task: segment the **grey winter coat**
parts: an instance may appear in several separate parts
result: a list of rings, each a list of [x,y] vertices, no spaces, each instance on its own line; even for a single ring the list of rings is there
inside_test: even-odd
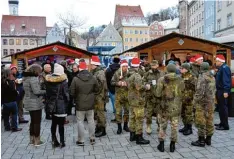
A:
[[[46,93],[45,90],[41,90],[40,84],[39,82],[39,78],[34,74],[30,72],[24,72],[23,75],[23,87],[25,91],[25,95],[23,100],[24,106],[27,111],[32,111],[39,110],[44,108],[43,99],[43,95]]]

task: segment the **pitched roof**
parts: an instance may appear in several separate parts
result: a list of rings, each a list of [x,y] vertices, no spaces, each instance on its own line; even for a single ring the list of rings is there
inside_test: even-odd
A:
[[[179,18],[175,18],[173,19],[174,20],[170,19],[163,21],[159,22],[163,25],[164,29],[174,29],[179,27]]]
[[[32,16],[18,16],[8,15],[4,15],[2,16],[1,29],[1,35],[4,36],[46,36],[47,27],[46,26],[46,17]]]

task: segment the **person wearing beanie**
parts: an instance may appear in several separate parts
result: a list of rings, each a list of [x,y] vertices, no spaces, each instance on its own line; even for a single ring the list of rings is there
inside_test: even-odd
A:
[[[202,64],[203,60],[203,56],[202,56],[199,54],[198,54],[194,56],[194,61],[195,59],[194,63],[191,64],[191,71],[196,77],[197,79],[200,73],[200,65]]]
[[[107,84],[108,89],[109,93],[109,95],[111,102],[113,110],[114,115],[116,113],[115,102],[115,86],[111,85],[111,81],[113,76],[118,69],[120,68],[120,63],[119,65],[120,60],[121,59],[117,56],[113,58],[113,63],[110,65],[109,66],[106,71],[105,73]],[[116,121],[115,117],[113,120],[112,118],[112,122],[115,122]]]
[[[215,80],[214,76],[210,73],[209,68],[209,63],[205,62],[204,61],[201,65],[201,74],[200,74],[197,82],[196,91],[194,95],[193,104],[196,110],[195,115],[195,120],[196,126],[198,130],[198,140],[191,143],[191,145],[200,147],[204,147],[206,145],[210,146],[211,144],[211,138],[214,132],[214,127],[213,122],[214,116],[215,96],[216,91]]]
[[[120,69],[117,70],[114,74],[111,81],[111,85],[114,86],[115,86],[115,98],[116,116],[116,120],[118,127],[117,134],[121,134],[122,132],[122,109],[123,107],[124,113],[123,117],[124,123],[123,129],[127,132],[129,132],[128,124],[129,118],[129,105],[127,97],[128,97],[127,81],[128,73],[128,63],[126,60],[122,60],[121,63]]]
[[[64,128],[64,126],[67,114],[66,109],[67,111],[67,105],[69,101],[69,97],[68,82],[67,76],[64,72],[64,69],[62,65],[55,63],[54,66],[54,70],[53,74],[49,75],[46,75],[46,87],[47,105],[48,111],[52,116],[51,134],[52,138],[52,143],[53,147],[65,147]],[[58,141],[56,135],[57,126],[59,127],[60,143]]]
[[[84,120],[86,116],[88,123],[88,127],[90,143],[93,145],[95,142],[95,131],[94,112],[95,98],[95,94],[97,94],[99,90],[97,81],[90,72],[88,72],[86,63],[84,62],[80,62],[79,65],[79,73],[73,80],[70,87],[71,96],[75,99],[76,105],[76,113],[78,128],[78,139],[76,143],[79,146],[84,146],[85,136]]]
[[[95,112],[97,119],[97,123],[95,132],[95,136],[97,137],[101,137],[106,135],[106,118],[104,109],[104,105],[106,101],[109,97],[108,96],[108,92],[106,79],[104,70],[100,67],[101,65],[100,60],[98,56],[92,56],[91,59],[91,72],[96,80],[98,81],[98,86],[99,92],[98,92],[95,100],[95,104],[94,109],[95,107]]]
[[[184,126],[183,128],[178,131],[184,134],[182,135],[189,135],[193,133],[192,129],[192,125],[194,120],[193,107],[193,103],[192,105],[193,98],[195,91],[195,87],[197,79],[196,78],[191,72],[190,69],[190,64],[188,63],[183,63],[180,70],[183,79],[185,84],[185,89],[183,94],[182,103],[182,107],[181,116]]]
[[[145,90],[149,90],[150,89],[150,85],[148,84],[144,85],[141,75],[138,72],[140,64],[140,59],[135,57],[135,58],[132,59],[131,64],[132,68],[132,72],[128,80],[127,87],[128,85],[128,93],[129,109],[130,113],[129,118],[130,137],[130,141],[136,141],[136,144],[143,145],[148,144],[151,142],[149,140],[145,140],[143,137],[143,125],[145,106],[145,101],[144,94]]]
[[[219,111],[220,122],[219,124],[215,124],[217,130],[229,130],[228,117],[228,98],[230,94],[231,90],[231,72],[230,67],[224,62],[226,61],[224,56],[222,54],[216,56],[216,66],[218,67],[218,71],[216,74],[216,86],[217,92],[216,97],[218,105]]]
[[[154,93],[154,89],[156,88],[158,79],[164,75],[164,74],[162,71],[158,70],[159,64],[157,60],[153,60],[150,64],[151,66],[150,70],[144,74],[144,83],[150,84],[152,88],[152,89],[146,91],[146,130],[147,134],[151,134],[152,130],[151,127],[152,121],[152,117],[154,114],[157,118],[158,110],[158,106],[160,103],[160,101],[153,95]],[[156,130],[159,130],[159,125],[158,125],[158,129]],[[158,120],[157,121],[156,120],[157,124],[158,124]]]
[[[159,142],[159,146],[158,144],[157,148],[160,152],[164,152],[164,142],[166,135],[166,130],[168,121],[170,121],[171,125],[171,135],[170,152],[174,152],[175,150],[175,144],[177,141],[177,132],[181,110],[182,103],[182,99],[185,86],[183,79],[178,75],[176,73],[176,66],[173,64],[168,64],[167,67],[167,72],[169,72],[158,80],[157,87],[155,93],[156,97],[160,98],[162,104],[158,114],[159,130],[158,136]]]

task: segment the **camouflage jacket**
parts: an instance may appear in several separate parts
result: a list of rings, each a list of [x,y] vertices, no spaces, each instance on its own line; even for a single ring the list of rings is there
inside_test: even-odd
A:
[[[98,84],[98,88],[99,92],[97,93],[96,100],[100,100],[107,101],[109,99],[108,94],[107,84],[105,76],[104,70],[103,70],[99,67],[97,67],[97,68],[91,71],[91,72],[96,80],[97,80]]]
[[[174,73],[169,73],[164,76],[160,78],[159,78],[155,94],[157,98],[158,97],[161,98],[161,106],[160,113],[164,113],[164,112],[168,113],[173,116],[177,116],[180,114],[181,110],[182,100],[183,92],[185,87],[183,79],[178,75],[177,75]]]
[[[139,70],[138,69],[139,74],[143,77],[145,73],[149,71],[151,67],[150,64],[146,64],[148,65],[140,65]]]
[[[128,79],[128,100],[130,105],[134,107],[144,107],[145,103],[145,88],[143,82],[143,80],[141,76],[138,72],[137,70],[134,70]]]
[[[120,80],[121,72],[121,68],[119,68],[114,74],[111,80],[111,85],[115,86],[115,91],[117,94],[123,92],[123,91],[127,91],[128,90],[127,87],[118,86],[118,82],[120,81],[124,82],[123,81],[127,82],[128,72],[122,73],[123,78],[121,79]]]
[[[187,103],[192,102],[195,91],[195,90],[197,79],[191,72],[186,72],[188,73],[182,74],[183,81],[184,79],[185,89],[183,95],[183,103]]]
[[[197,79],[199,75],[201,73],[200,70],[200,66],[196,64],[191,64],[191,73],[196,76]]]
[[[213,105],[215,100],[215,96],[216,90],[215,80],[214,76],[210,73],[210,70],[199,75],[198,81],[197,84],[196,91],[194,97],[193,103],[195,104],[204,105],[211,104]]]

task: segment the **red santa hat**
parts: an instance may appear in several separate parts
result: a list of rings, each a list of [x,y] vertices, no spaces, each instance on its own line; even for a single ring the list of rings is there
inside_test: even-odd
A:
[[[72,59],[69,59],[68,62],[69,65],[71,65],[75,63],[76,62]]]
[[[195,62],[195,58],[193,57],[191,58],[190,59],[190,63],[194,63]]]
[[[18,69],[17,68],[17,66],[13,64],[10,65],[10,70],[12,70],[14,68]]]
[[[221,62],[224,63],[225,62],[225,58],[221,53],[220,55],[216,55],[216,60]]]
[[[202,59],[203,61],[203,56],[202,56],[198,54],[194,57],[195,59],[195,61],[201,60]]]
[[[131,64],[132,67],[139,67],[140,63],[140,59],[135,57],[135,58],[132,59]]]
[[[80,62],[79,65],[79,70],[86,70],[87,68],[86,62]]]
[[[98,56],[92,56],[91,60],[91,64],[99,66],[101,65],[100,60]]]
[[[127,60],[122,60],[121,63],[121,67],[126,66],[128,66],[128,64]]]

